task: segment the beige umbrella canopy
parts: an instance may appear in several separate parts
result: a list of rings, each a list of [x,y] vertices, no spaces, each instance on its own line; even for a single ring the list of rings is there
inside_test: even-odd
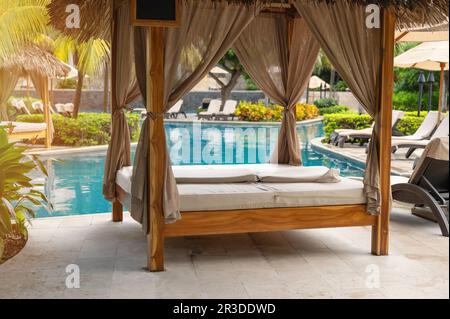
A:
[[[426,42],[445,41],[449,41],[449,26],[448,22],[436,25],[419,28],[406,29],[396,32],[396,42]]]
[[[440,97],[439,110],[442,110],[443,105],[444,71],[449,69],[449,41],[440,41],[438,42],[426,42],[396,57],[394,63],[395,67],[408,68],[415,68],[432,71],[441,71],[440,82]]]
[[[317,89],[321,87],[327,89],[331,88],[330,87],[330,85],[319,77],[317,76],[312,76],[309,83],[309,89]]]

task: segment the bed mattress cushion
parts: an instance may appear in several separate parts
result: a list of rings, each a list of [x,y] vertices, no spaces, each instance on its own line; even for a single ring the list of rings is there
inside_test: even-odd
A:
[[[192,166],[174,166],[172,167],[176,180],[178,184],[206,184],[229,183],[249,183],[258,181],[258,177],[254,170],[248,169],[242,166],[218,165],[196,165]]]
[[[272,208],[301,207],[342,205],[365,204],[366,200],[363,191],[363,185],[361,181],[349,178],[342,178],[341,182],[335,183],[240,183],[208,184],[179,184],[178,189],[180,194],[181,210],[185,212],[188,211],[206,211]],[[132,168],[127,168],[121,170],[117,177],[117,183],[126,193],[131,193],[131,176]],[[124,203],[128,208],[130,203]]]
[[[13,128],[12,134],[24,133],[28,133],[39,132],[44,131],[47,127],[48,126],[44,123],[35,123],[15,122],[0,122],[0,126],[4,126],[8,127],[10,126],[14,127]]]

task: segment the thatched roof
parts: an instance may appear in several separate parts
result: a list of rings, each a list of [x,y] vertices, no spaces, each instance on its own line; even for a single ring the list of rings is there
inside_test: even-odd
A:
[[[108,39],[111,24],[112,8],[113,5],[117,7],[127,0],[53,0],[49,7],[52,25],[61,31],[82,40],[86,40],[92,37],[97,37]],[[382,7],[394,10],[398,18],[398,29],[421,27],[429,25],[436,25],[448,21],[449,13],[449,0],[302,0],[312,2],[326,2],[331,3],[337,1],[348,1],[348,2],[362,5],[377,4]],[[65,25],[67,16],[66,7],[71,4],[77,4],[80,9],[80,13],[82,18],[80,29],[67,29]],[[289,3],[289,0],[211,0],[213,1],[224,2],[247,5],[257,2],[269,4]],[[204,1],[202,0],[182,0],[185,1]]]
[[[42,76],[50,78],[64,77],[67,76],[71,68],[59,60],[52,54],[36,45],[30,45],[18,53],[9,57],[0,65],[0,69],[7,69],[24,76],[30,73],[37,73]]]

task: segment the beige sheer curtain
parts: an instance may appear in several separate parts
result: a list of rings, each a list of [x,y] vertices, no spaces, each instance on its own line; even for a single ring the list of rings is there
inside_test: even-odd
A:
[[[29,72],[29,75],[33,84],[38,95],[46,105],[44,105],[44,113],[46,112],[46,108],[50,108],[48,109],[51,110],[50,100],[49,99],[49,80],[47,77],[35,72]],[[53,120],[50,111],[50,115],[48,121],[50,136],[50,140],[53,141],[54,131]]]
[[[224,2],[202,1],[182,1],[181,7],[182,11],[181,27],[168,29],[165,33],[165,101],[164,110],[168,110],[181,98],[187,93],[217,64],[241,33],[259,12],[260,4],[245,7]],[[145,231],[148,232],[147,189],[147,173],[148,143],[147,136],[152,117],[148,116],[143,126],[140,142],[137,149],[132,182],[132,217],[143,225]],[[164,197],[164,213],[167,224],[180,219],[179,197],[173,172],[168,157]],[[145,42],[146,34],[145,29],[138,28],[135,35],[136,63],[137,76],[143,96],[145,96],[145,53]]]
[[[352,4],[347,1],[337,2],[330,4],[323,2],[319,3],[302,0],[295,0],[294,4],[302,16],[303,16],[331,62],[368,113],[374,118],[376,123],[369,149],[365,179],[365,193],[368,199],[368,213],[373,214],[379,214],[380,200],[380,173],[378,149],[379,145],[380,111],[380,104],[378,100],[378,94],[381,77],[382,30],[374,28],[369,30],[366,26],[366,19],[365,6]]]
[[[13,92],[18,80],[18,75],[11,71],[3,69],[0,69],[0,121],[8,121],[7,106],[7,102],[12,93]]]
[[[117,171],[123,167],[131,165],[130,134],[125,112],[126,105],[136,100],[140,94],[133,66],[134,61],[133,50],[133,28],[130,24],[130,11],[128,2],[121,2],[122,5],[114,10],[113,45],[112,67],[114,91],[115,93],[112,97],[112,115],[111,138],[107,154],[105,166],[103,186],[103,193],[106,199],[112,200],[116,199],[115,184]]]
[[[299,18],[290,18],[284,14],[261,14],[244,31],[234,45],[235,51],[246,70],[258,86],[274,101],[285,107],[277,148],[271,161],[293,165],[301,165],[301,158],[300,145],[296,130],[296,105],[304,92],[311,76],[320,47],[303,19]]]

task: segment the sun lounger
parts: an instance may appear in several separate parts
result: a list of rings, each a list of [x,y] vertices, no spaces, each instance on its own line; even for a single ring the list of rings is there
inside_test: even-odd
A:
[[[8,138],[11,142],[15,142],[25,140],[31,140],[35,141],[40,138],[45,138],[46,134],[47,125],[44,123],[36,123],[14,122],[0,122],[0,127],[5,127],[8,134]]]
[[[361,145],[366,141],[367,141],[372,137],[373,129],[373,124],[372,127],[360,130],[337,130],[332,135],[330,139],[336,143],[340,148],[343,148],[348,140],[355,139],[361,139]],[[393,111],[392,122],[392,129],[394,130],[399,121],[404,117],[404,112],[400,111]]]
[[[73,114],[74,109],[74,105],[73,103],[61,104],[63,103],[59,103],[54,105],[57,113],[64,116],[71,117]]]
[[[434,220],[439,224],[443,236],[449,236],[448,208],[449,202],[449,136],[434,139],[429,142],[412,175],[409,180],[405,179],[397,183],[393,182],[392,191],[393,199],[402,202],[413,204],[416,206],[413,212],[419,210],[422,217],[425,217]],[[422,215],[427,211],[431,214],[429,217]]]
[[[419,140],[421,141],[407,140],[399,139],[393,140],[392,144],[393,152],[396,152],[400,148],[410,148],[406,154],[406,158],[409,158],[413,154],[416,149],[421,149],[426,148],[430,141],[437,138],[448,137],[449,135],[449,119],[448,114],[441,122],[436,130],[433,134],[430,140]]]
[[[392,141],[401,140],[418,141],[430,138],[431,134],[432,135],[439,123],[439,113],[435,111],[430,111],[432,112],[429,112],[420,126],[417,130],[413,135],[405,136],[394,136]]]
[[[236,110],[238,103],[237,101],[233,100],[227,100],[224,106],[223,111],[221,111],[217,114],[215,115],[215,119],[218,120],[226,120],[230,117],[234,120]]]
[[[11,104],[14,108],[16,112],[17,115],[32,115],[26,106],[25,102],[23,100],[19,100],[13,99],[11,102]]]
[[[39,101],[36,101],[32,103],[32,108],[34,113],[39,114],[44,114],[44,107],[43,103]]]
[[[202,112],[198,114],[198,119],[206,119],[210,120],[213,119],[216,114],[219,114],[221,107],[222,102],[218,99],[216,99],[211,101],[206,112]]]
[[[184,100],[179,100],[166,114],[166,118],[173,119],[175,119],[179,117],[179,115],[183,115],[186,119],[187,117],[186,113],[182,111],[183,101]]]

